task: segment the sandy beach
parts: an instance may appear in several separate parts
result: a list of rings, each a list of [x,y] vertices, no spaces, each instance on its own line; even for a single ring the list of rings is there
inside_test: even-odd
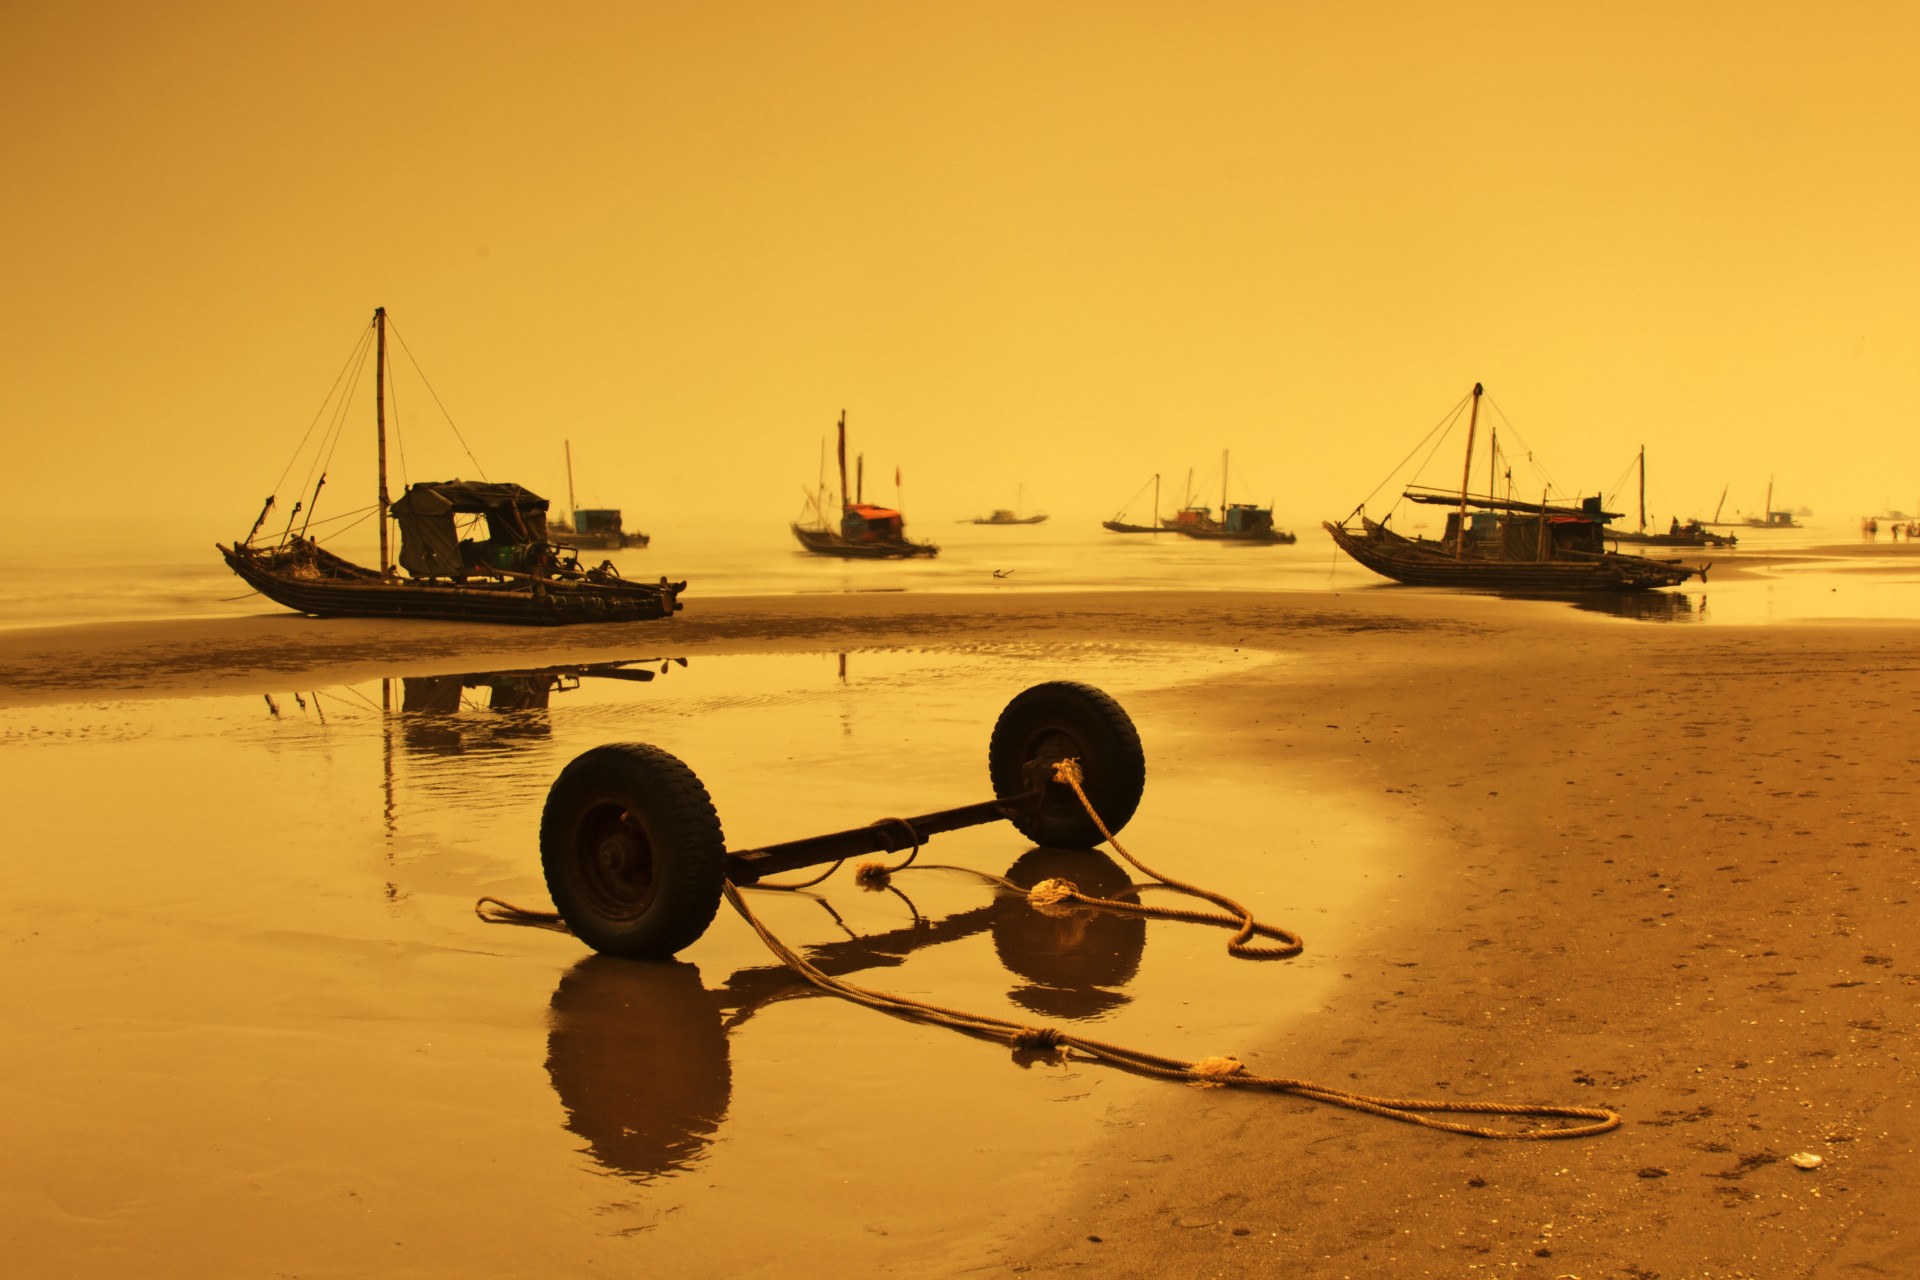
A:
[[[0,698],[20,760],[74,708],[305,689],[385,676],[633,658],[930,652],[982,651],[986,665],[1073,679],[1050,658],[1180,645],[1220,655],[1126,697],[1149,749],[1149,799],[1216,793],[1289,854],[1337,862],[1338,840],[1298,837],[1325,805],[1362,814],[1396,861],[1395,889],[1348,908],[1299,900],[1279,858],[1270,883],[1222,883],[1307,940],[1309,1008],[1264,1021],[1260,985],[1295,981],[1269,967],[1192,988],[1185,1000],[1245,1005],[1244,1039],[1158,1048],[1237,1054],[1253,1069],[1375,1094],[1607,1106],[1625,1118],[1615,1133],[1569,1142],[1499,1142],[1442,1134],[1298,1099],[1141,1082],[1028,1175],[994,1166],[991,1140],[931,1150],[924,1129],[899,1130],[941,1174],[830,1230],[801,1210],[773,1170],[706,1248],[575,1207],[498,1174],[483,1138],[411,1113],[361,1116],[406,1138],[378,1168],[352,1170],[302,1155],[316,1133],[182,1154],[147,1123],[103,1128],[55,1079],[69,1040],[129,1014],[148,984],[196,983],[247,953],[179,928],[118,966],[119,993],[64,974],[115,938],[80,928],[114,916],[77,877],[120,875],[157,836],[79,825],[73,857],[35,863],[3,937],[17,978],[95,1007],[64,1012],[16,992],[6,1026],[6,1098],[11,1148],[0,1234],[26,1274],[628,1274],[642,1257],[687,1274],[964,1274],[1636,1277],[1840,1277],[1914,1275],[1914,1012],[1920,977],[1908,940],[1917,888],[1911,737],[1920,673],[1911,624],[1720,627],[1637,623],[1548,604],[1375,591],[1343,593],[856,595],[689,601],[685,615],[652,627],[528,631],[281,616],[0,633]],[[550,1124],[509,1114],[474,1071],[543,1028],[549,976],[581,961],[573,940],[535,931],[480,932],[445,911],[444,948],[492,950],[488,1013],[437,1024],[434,1052],[466,1064],[459,1085],[502,1126]],[[185,1055],[141,1086],[149,1100],[232,1087],[195,1069],[183,1043],[246,1034],[247,1019],[217,1003],[87,1052]],[[388,1204],[381,1252],[339,1205],[288,1209],[281,1235],[231,1218],[293,1187],[358,1178]],[[352,948],[330,947],[310,972],[313,992],[234,991],[277,1008],[269,1033],[296,1042],[365,995],[331,965]],[[901,1050],[853,1073],[885,1079],[947,1049],[937,1034],[811,999],[809,1014]],[[464,871],[431,864],[437,903],[539,885],[523,848],[510,860],[472,854]],[[61,830],[44,797],[72,780],[54,766],[15,768],[6,803],[38,848]],[[1032,1075],[981,1050],[965,1068],[983,1098]],[[280,1119],[302,1106],[285,1064],[262,1074],[260,1106]],[[956,1232],[954,1205],[1018,1183],[1018,1202]],[[1148,861],[1181,859],[1170,814],[1142,824]],[[383,945],[361,956],[387,985],[427,980]],[[157,1194],[169,1166],[216,1187],[178,1202]],[[89,1182],[107,1165],[126,1188],[111,1205],[89,1202]],[[363,1071],[353,1046],[333,1045],[328,1073]],[[763,822],[733,788],[729,831]],[[684,1180],[687,1212],[728,1193]],[[737,1086],[764,1070],[736,1049],[730,1070]],[[1203,934],[1194,964],[1230,968]],[[479,997],[435,979],[442,1006]],[[641,1202],[661,1184],[643,1182],[609,1203]],[[310,888],[325,899],[343,887],[316,870]],[[605,1055],[674,1049],[639,1050],[606,1031]],[[938,1110],[938,1079],[912,1096]],[[752,1130],[736,1096],[731,1132]]]

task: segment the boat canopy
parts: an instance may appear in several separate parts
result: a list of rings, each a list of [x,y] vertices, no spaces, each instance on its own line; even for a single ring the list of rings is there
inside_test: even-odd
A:
[[[877,538],[898,538],[903,536],[904,521],[900,511],[868,504],[856,503],[845,506],[842,516],[842,533],[844,537],[870,541]]]
[[[390,508],[402,531],[399,564],[415,577],[460,577],[475,560],[493,564],[495,548],[528,546],[547,542],[546,514],[549,501],[516,484],[460,481],[414,483]],[[488,537],[478,545],[483,554],[464,556],[455,519],[457,515],[485,515]]]

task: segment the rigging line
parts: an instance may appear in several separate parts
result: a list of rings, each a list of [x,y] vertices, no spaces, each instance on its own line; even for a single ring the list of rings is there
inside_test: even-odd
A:
[[[357,518],[352,523],[330,532],[323,537],[317,535],[312,539],[316,543],[343,535],[367,520],[373,518],[378,510],[377,505],[361,509]],[[341,519],[345,517],[330,517],[330,519]]]
[[[403,494],[408,486],[408,477],[400,413],[397,381],[389,377],[386,384],[387,395],[392,411],[390,415],[392,434],[399,457]]]
[[[331,469],[333,458],[343,434],[354,391],[364,370],[365,362],[372,349],[371,341],[365,341],[357,351],[359,358],[345,392],[334,404],[332,420],[307,476],[307,483],[310,488],[316,471],[323,473]]]
[[[1638,459],[1637,454],[1635,460],[1628,463],[1606,492],[1605,500],[1608,505],[1613,504],[1619,491],[1623,488],[1629,475],[1633,473],[1638,465]]]
[[[455,423],[413,355],[389,315],[387,328],[406,355],[437,405],[483,481],[487,479],[484,469],[478,461]]]
[[[1356,512],[1363,510],[1381,490],[1403,471],[1416,455],[1432,441],[1432,446],[1427,458],[1413,474],[1421,474],[1469,402],[1470,395],[1461,398],[1410,451],[1362,500],[1355,508]]]
[[[337,375],[335,380],[295,449],[273,490],[277,495],[303,452],[315,428],[326,413],[349,369],[370,341],[371,332],[370,327],[363,332]]]
[[[377,509],[377,504],[370,504],[365,506],[313,521],[312,523],[325,527],[345,520],[363,518]]]
[[[1497,414],[1507,430],[1520,441],[1525,459],[1545,484],[1549,494],[1566,493],[1553,478],[1528,442],[1520,436],[1517,427],[1492,398],[1490,394],[1483,396],[1493,413]]]

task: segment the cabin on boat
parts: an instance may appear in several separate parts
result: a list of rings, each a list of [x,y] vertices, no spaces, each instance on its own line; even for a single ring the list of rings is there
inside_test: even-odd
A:
[[[401,529],[399,563],[412,577],[462,580],[470,574],[485,574],[498,569],[526,571],[547,554],[547,500],[516,484],[456,481],[414,483],[390,508]],[[461,538],[456,516],[483,516],[487,535],[484,539]]]
[[[1467,511],[1465,554],[1472,558],[1509,561],[1552,560],[1566,553],[1604,555],[1606,523],[1619,514],[1604,511],[1599,496],[1583,499],[1578,507],[1541,507],[1535,504],[1509,503],[1497,508]],[[1455,546],[1460,538],[1460,510],[1449,511],[1442,543]],[[1469,507],[1487,502],[1481,499],[1469,499]],[[1437,500],[1422,495],[1415,500],[1432,502]],[[1444,500],[1458,503],[1457,497]]]
[[[904,519],[899,511],[872,505],[856,503],[845,506],[842,516],[842,536],[851,541],[878,542],[904,539]]]

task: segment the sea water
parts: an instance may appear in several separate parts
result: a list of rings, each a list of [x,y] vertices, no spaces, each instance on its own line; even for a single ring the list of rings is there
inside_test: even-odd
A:
[[[939,556],[895,561],[848,561],[806,553],[780,520],[655,526],[648,548],[580,553],[586,563],[608,560],[628,579],[688,581],[687,607],[712,597],[900,592],[1254,591],[1431,593],[1388,582],[1346,558],[1318,527],[1301,527],[1294,545],[1251,545],[1160,535],[1114,534],[1088,516],[1029,525],[919,524],[909,533],[940,546]],[[1863,539],[1856,525],[1812,524],[1797,529],[1739,529],[1740,546],[1698,556],[1713,563],[1706,582],[1660,591],[1569,600],[1564,607],[1640,621],[1746,624],[1818,619],[1920,620],[1920,545]],[[0,548],[0,629],[94,622],[249,615],[279,609],[244,586],[226,567],[213,543],[228,531],[187,523],[95,526],[54,543],[8,539]],[[372,534],[363,526],[330,547],[362,564],[378,560]]]

